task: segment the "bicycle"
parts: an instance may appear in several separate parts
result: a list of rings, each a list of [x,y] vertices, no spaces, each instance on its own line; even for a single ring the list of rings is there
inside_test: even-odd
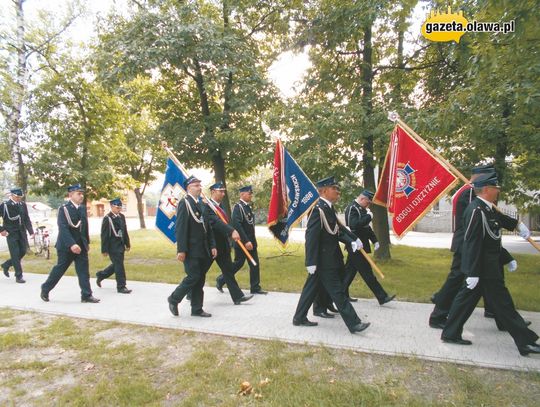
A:
[[[50,233],[45,224],[42,224],[48,219],[45,219],[41,222],[37,221],[34,235],[34,252],[36,256],[43,255],[46,259],[50,259]]]

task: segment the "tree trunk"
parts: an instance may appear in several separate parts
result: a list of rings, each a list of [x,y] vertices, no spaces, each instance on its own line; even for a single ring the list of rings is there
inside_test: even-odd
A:
[[[496,146],[494,167],[497,173],[499,184],[502,184],[506,174],[506,159],[508,152],[508,138],[507,134],[508,122],[511,112],[511,108],[507,100],[503,101],[502,111],[503,125],[498,138]]]
[[[372,55],[372,23],[368,23],[364,29],[364,46],[362,54],[362,67],[361,71],[362,89],[362,99],[368,123],[373,110],[373,78]],[[374,231],[377,236],[380,246],[375,253],[377,259],[388,259],[391,257],[390,250],[390,243],[388,223],[388,218],[386,209],[378,205],[373,205],[372,210],[374,215],[373,220]],[[362,156],[363,166],[363,176],[364,186],[374,192],[376,188],[374,170],[374,158],[373,135],[369,133],[363,145],[363,152]]]
[[[8,132],[8,138],[10,146],[11,158],[17,184],[26,194],[27,190],[27,175],[21,151],[20,138],[20,134],[22,126],[22,122],[21,114],[24,97],[26,90],[27,64],[26,45],[24,36],[25,32],[23,6],[24,0],[14,0],[14,4],[16,8],[17,32],[16,31],[17,54],[17,70],[14,89],[11,97],[12,101],[8,118],[6,121]]]
[[[144,212],[143,197],[143,192],[141,192],[140,187],[136,187],[134,190],[135,195],[137,200],[137,209],[139,217],[140,224],[140,228],[142,229],[146,229]]]

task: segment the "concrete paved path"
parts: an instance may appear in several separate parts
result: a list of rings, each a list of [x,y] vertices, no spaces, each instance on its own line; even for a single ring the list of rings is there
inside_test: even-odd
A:
[[[447,361],[479,366],[520,370],[540,371],[540,356],[521,357],[508,333],[498,331],[493,320],[484,318],[482,309],[476,310],[465,327],[464,337],[473,341],[473,346],[462,346],[443,343],[440,339],[441,330],[430,329],[427,323],[432,305],[395,301],[381,307],[374,299],[359,301],[353,304],[362,320],[371,322],[371,327],[359,334],[350,334],[340,317],[325,319],[309,316],[313,320],[319,322],[318,327],[296,327],[292,325],[292,317],[300,294],[273,292],[265,296],[258,295],[250,301],[237,306],[233,304],[227,290],[223,295],[213,287],[205,287],[205,310],[213,314],[212,318],[191,317],[189,303],[185,301],[180,304],[180,317],[173,317],[168,310],[166,299],[175,286],[170,284],[137,282],[128,281],[128,286],[135,291],[129,295],[116,294],[115,280],[105,280],[101,289],[92,281],[95,296],[101,299],[100,304],[81,304],[78,284],[75,277],[64,276],[57,286],[50,294],[50,303],[43,302],[39,296],[41,283],[45,281],[46,275],[25,273],[26,284],[15,284],[13,274],[9,279],[0,274],[0,307],[85,318],[189,330],[221,335],[311,344],[380,354],[409,356],[438,361]],[[540,333],[540,313],[522,312],[524,318],[532,321],[532,329]]]

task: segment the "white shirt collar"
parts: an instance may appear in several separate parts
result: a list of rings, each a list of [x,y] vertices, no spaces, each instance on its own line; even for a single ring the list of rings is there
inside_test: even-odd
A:
[[[10,197],[10,199],[13,203],[18,204],[20,203],[18,202],[16,202],[16,201],[11,198],[13,197]]]
[[[75,204],[71,199],[70,201],[75,207],[77,210],[79,207],[79,205]]]
[[[210,201],[215,205],[220,206],[220,203],[213,199],[214,198],[209,198]]]
[[[491,211],[493,208],[493,203],[490,202],[479,196],[477,197],[484,202],[489,208]]]
[[[240,201],[244,203],[245,205],[249,205],[249,203],[244,201],[245,200],[240,199]]]
[[[188,193],[188,194],[197,204],[199,201],[199,199],[194,197],[194,196]]]
[[[328,204],[332,209],[332,203],[328,200],[322,197],[319,198]]]

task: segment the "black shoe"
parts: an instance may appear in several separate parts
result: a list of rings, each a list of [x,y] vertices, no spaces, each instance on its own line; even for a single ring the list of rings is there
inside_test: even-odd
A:
[[[518,347],[518,349],[521,355],[523,356],[527,356],[529,353],[538,354],[540,353],[540,345],[533,343],[534,344],[529,344],[522,347]]]
[[[495,314],[492,312],[488,311],[484,311],[484,317],[487,318],[495,318]]]
[[[100,301],[101,300],[92,296],[88,296],[90,297],[85,297],[81,298],[81,302],[84,303],[99,303]]]
[[[254,291],[252,289],[251,294],[257,294],[264,295],[268,294],[268,292],[261,289]]]
[[[132,290],[127,288],[128,287],[121,287],[123,288],[118,288],[117,291],[119,293],[125,294],[129,294],[133,291]]]
[[[47,293],[43,291],[41,291],[40,296],[41,299],[45,302],[49,302],[49,297],[48,293]]]
[[[105,279],[99,276],[99,272],[97,273],[96,274],[96,282],[97,286],[101,288],[102,287],[101,282]]]
[[[370,323],[362,323],[362,322],[356,325],[351,329],[350,330],[351,333],[361,332],[368,328],[370,325]]]
[[[3,273],[5,276],[9,278],[10,277],[9,272],[9,268],[6,268],[6,267],[2,265]]]
[[[217,290],[221,292],[222,293],[224,292],[223,288],[224,284],[223,285],[220,281],[219,275],[216,279],[216,286]]]
[[[527,320],[524,320],[526,326],[530,326],[532,322]]]
[[[325,318],[334,318],[334,315],[326,312],[314,312],[314,314],[313,315],[318,317]]]
[[[299,320],[293,319],[293,325],[296,326],[316,326],[319,324],[316,322],[309,321],[307,318],[303,320]]]
[[[204,317],[209,317],[213,316],[211,314],[204,311],[201,311],[197,313],[191,313],[191,316]]]
[[[26,283],[26,281],[21,277],[17,277],[16,279],[16,283]]]
[[[448,343],[462,345],[472,345],[472,341],[461,338],[447,338],[443,337],[441,338],[443,342]]]
[[[179,316],[178,303],[176,303],[170,298],[172,297],[168,297],[168,299],[167,299],[170,312],[175,316]]]
[[[192,297],[191,292],[190,292],[186,294],[186,299],[189,301],[191,301]]]
[[[430,327],[436,329],[444,329],[445,325],[445,322],[437,321],[430,321],[429,324]]]
[[[339,311],[335,308],[333,304],[331,304],[327,306],[328,311],[335,313],[339,313]]]
[[[378,304],[383,305],[395,299],[396,295],[394,294],[395,295],[389,296],[388,295],[381,301],[378,302],[380,303]]]
[[[347,299],[351,302],[356,302],[359,300],[356,298],[350,297]]]
[[[255,296],[252,294],[248,294],[250,295],[244,295],[238,299],[233,301],[235,305],[239,305],[243,302],[245,302],[253,298]]]

